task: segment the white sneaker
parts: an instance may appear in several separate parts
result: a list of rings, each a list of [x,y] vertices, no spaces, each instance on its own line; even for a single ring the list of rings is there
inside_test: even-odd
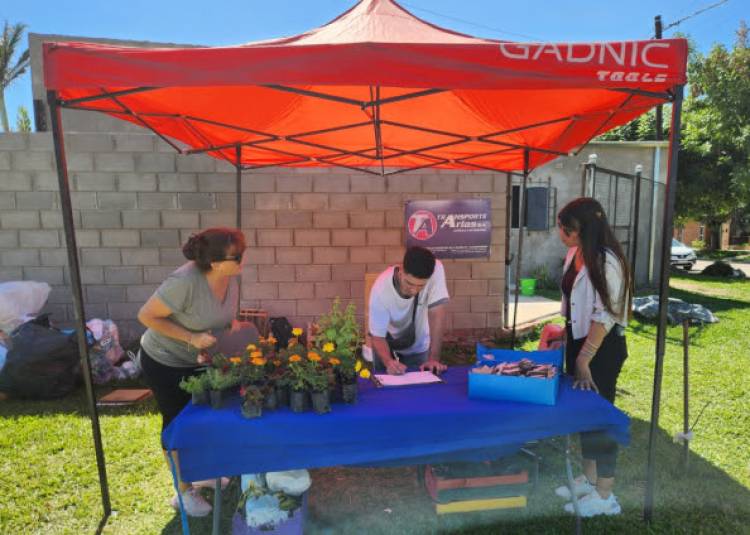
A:
[[[211,505],[201,496],[198,489],[192,487],[181,493],[183,506],[187,515],[191,517],[203,517],[209,514],[212,509]],[[179,512],[180,506],[178,496],[175,495],[171,501],[171,506]]]
[[[577,497],[583,496],[591,493],[595,488],[589,481],[585,475],[581,475],[574,479],[574,484],[573,488],[574,492]],[[567,485],[563,485],[555,489],[555,494],[558,496],[567,500],[571,500],[572,498],[570,490]]]
[[[617,515],[621,513],[621,507],[613,493],[606,499],[602,498],[595,489],[594,491],[578,500],[581,517],[591,517],[599,515]],[[566,512],[574,514],[575,510],[573,502],[563,505]]]
[[[209,479],[207,480],[196,481],[192,483],[192,487],[201,488],[215,489],[216,485],[216,479]],[[225,490],[231,480],[227,477],[221,477],[221,489]]]

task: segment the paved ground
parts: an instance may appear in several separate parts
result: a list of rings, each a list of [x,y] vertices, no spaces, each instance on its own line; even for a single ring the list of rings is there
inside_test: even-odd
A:
[[[560,307],[560,301],[548,299],[540,296],[526,296],[520,295],[519,300],[517,323],[519,325],[552,317],[559,315]],[[511,292],[509,307],[509,319],[511,324],[514,312],[514,296]]]

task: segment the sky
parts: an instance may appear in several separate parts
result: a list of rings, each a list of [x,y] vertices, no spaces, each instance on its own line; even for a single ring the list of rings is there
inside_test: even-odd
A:
[[[27,24],[28,32],[205,45],[227,45],[297,34],[326,23],[356,3],[352,0],[213,0],[209,2],[189,0],[130,0],[123,2],[92,0],[67,0],[60,2],[49,0],[1,0],[0,21]],[[401,5],[419,17],[437,25],[481,37],[519,41],[571,42],[632,40],[652,38],[654,29],[654,16],[661,15],[665,27],[721,0],[630,0],[623,2],[609,2],[604,0],[525,0],[521,2],[508,0],[404,0]],[[731,48],[740,19],[750,23],[750,0],[729,0],[721,5],[693,17],[666,31],[664,37],[671,37],[677,31],[688,35],[702,52],[706,52],[717,42]],[[30,75],[26,74],[6,90],[6,102],[10,123],[15,128],[17,108],[22,104],[32,113]]]

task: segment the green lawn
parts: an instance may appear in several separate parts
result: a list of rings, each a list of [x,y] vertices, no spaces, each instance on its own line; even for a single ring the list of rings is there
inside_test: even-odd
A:
[[[641,520],[653,372],[655,326],[633,321],[628,334],[630,355],[621,377],[618,405],[632,417],[632,445],[620,451],[617,492],[625,511],[619,518],[593,519],[583,522],[586,533],[750,533],[750,402],[746,393],[750,378],[750,338],[745,336],[750,320],[750,281],[711,281],[696,275],[675,275],[673,296],[707,305],[722,320],[716,325],[691,329],[691,421],[705,408],[692,443],[687,475],[682,472],[680,447],[670,437],[682,427],[682,327],[669,329],[657,453],[657,483],[655,521],[648,531]],[[0,533],[80,534],[96,531],[101,511],[90,424],[83,410],[83,393],[55,402],[5,402],[0,404]],[[373,469],[334,468],[314,471],[307,528],[312,534],[353,533],[571,533],[574,521],[562,513],[561,504],[551,490],[561,481],[563,464],[557,441],[536,447],[543,459],[540,483],[525,510],[436,517],[429,500],[417,484],[415,468]],[[101,419],[113,506],[116,512],[102,532],[124,534],[180,533],[179,519],[167,505],[172,486],[158,447],[159,417],[151,403],[132,408],[102,410]],[[194,533],[209,533],[210,520],[190,521]],[[237,495],[235,482],[226,494],[224,510],[229,512]]]

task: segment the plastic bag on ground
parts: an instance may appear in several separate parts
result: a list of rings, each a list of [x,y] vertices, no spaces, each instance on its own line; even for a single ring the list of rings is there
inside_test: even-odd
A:
[[[301,470],[295,470],[275,472],[270,472],[266,473],[266,482],[269,490],[273,492],[280,491],[292,496],[299,496],[308,490],[311,485],[311,479],[308,471],[303,469]]]
[[[675,324],[680,323],[687,319],[695,323],[715,323],[719,321],[717,317],[708,309],[701,305],[688,303],[679,299],[673,298],[669,298],[667,309],[667,318],[670,324]],[[632,306],[634,313],[647,319],[658,319],[659,296],[655,295],[650,295],[643,297],[634,297]]]
[[[11,333],[5,365],[0,373],[0,391],[14,397],[34,399],[46,399],[62,397],[76,389],[81,377],[78,347],[75,332],[63,332],[50,326],[46,315],[32,321],[25,323]]]
[[[0,283],[0,330],[9,333],[28,320],[28,316],[35,316],[45,305],[51,290],[50,285],[44,282],[26,281],[15,281],[11,282]]]

